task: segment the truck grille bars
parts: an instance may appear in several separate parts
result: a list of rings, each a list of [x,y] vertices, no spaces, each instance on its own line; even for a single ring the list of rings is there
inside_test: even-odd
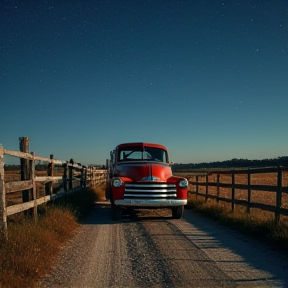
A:
[[[126,183],[125,186],[124,199],[173,199],[177,197],[176,190],[176,185],[171,183]]]

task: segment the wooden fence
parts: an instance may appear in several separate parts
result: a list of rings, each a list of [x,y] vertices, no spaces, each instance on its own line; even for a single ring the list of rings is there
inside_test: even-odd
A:
[[[107,170],[100,170],[93,167],[87,167],[79,163],[75,163],[72,159],[68,161],[55,160],[52,155],[48,158],[37,156],[33,153],[29,153],[29,138],[25,137],[20,137],[20,151],[15,151],[7,150],[0,146],[0,238],[4,237],[7,238],[7,217],[14,214],[28,210],[32,210],[34,217],[37,217],[37,206],[52,200],[55,200],[68,194],[79,190],[88,186],[105,184],[107,180]],[[16,181],[5,179],[4,164],[4,156],[5,154],[20,158],[21,168],[21,181]],[[47,176],[37,176],[37,171],[35,171],[35,162],[37,161],[48,163],[47,168]],[[11,195],[16,193],[20,194],[20,203],[16,204],[10,201]],[[42,196],[39,191],[42,185]],[[60,168],[55,170],[55,166]],[[18,201],[19,203],[19,194]]]
[[[203,170],[193,171],[194,175],[190,176],[189,183],[191,186],[189,193],[198,196],[204,197],[206,202],[209,199],[214,199],[218,202],[223,201],[231,204],[231,210],[234,211],[236,205],[245,206],[248,214],[251,208],[256,208],[274,213],[276,223],[278,223],[280,219],[280,215],[288,215],[288,167],[268,167],[266,168],[260,168],[240,170],[224,170],[215,171]],[[269,175],[266,179],[267,184],[260,183],[252,183],[252,175],[256,174],[261,175],[259,174]],[[275,200],[273,205],[268,203],[269,196],[266,192],[273,192]],[[256,191],[262,191],[260,195],[264,195],[264,201],[258,202]],[[254,201],[252,198],[252,193],[254,193]],[[283,179],[284,172],[286,177]]]

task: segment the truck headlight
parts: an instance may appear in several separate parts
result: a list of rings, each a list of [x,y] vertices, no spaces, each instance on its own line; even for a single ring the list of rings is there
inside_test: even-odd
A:
[[[113,180],[113,185],[114,187],[118,187],[122,186],[123,182],[121,179],[118,178]]]
[[[182,188],[187,188],[188,187],[188,183],[187,179],[182,179],[181,181],[180,179],[179,186]]]

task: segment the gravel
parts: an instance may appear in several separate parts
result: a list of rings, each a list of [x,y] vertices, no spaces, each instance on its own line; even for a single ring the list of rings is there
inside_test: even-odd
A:
[[[96,287],[130,287],[152,287],[156,288],[169,287],[281,287],[288,287],[288,261],[287,257],[261,243],[242,235],[237,232],[217,224],[217,222],[200,216],[188,210],[184,211],[184,219],[172,219],[170,210],[166,209],[156,210],[139,210],[130,217],[124,217],[122,221],[114,222],[110,220],[110,206],[95,207],[93,212],[76,234],[63,249],[55,266],[39,284],[40,288],[73,287],[91,288]]]

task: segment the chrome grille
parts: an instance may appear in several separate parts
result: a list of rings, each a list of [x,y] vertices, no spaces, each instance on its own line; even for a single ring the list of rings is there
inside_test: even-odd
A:
[[[126,183],[125,186],[124,199],[175,199],[177,196],[176,185],[171,183],[158,183],[144,182],[142,183]]]

